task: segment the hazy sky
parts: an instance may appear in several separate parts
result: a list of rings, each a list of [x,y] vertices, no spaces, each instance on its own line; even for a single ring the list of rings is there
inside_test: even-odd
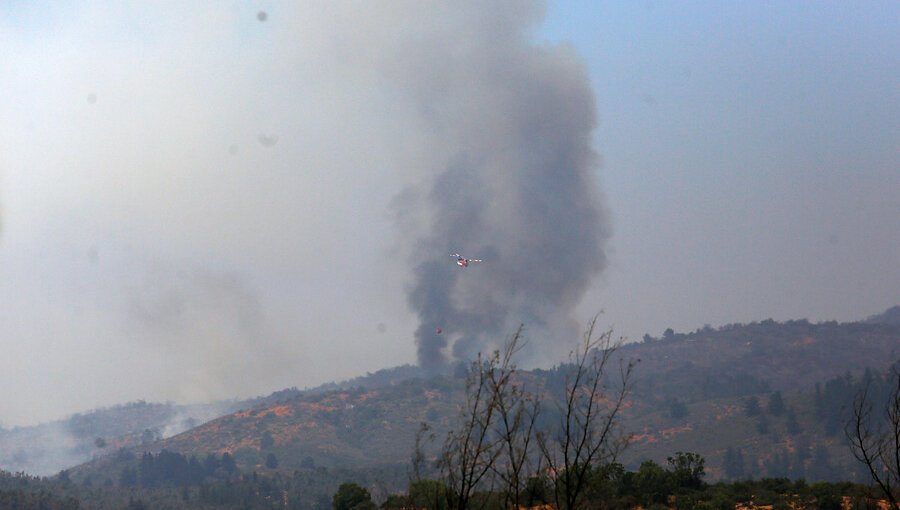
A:
[[[585,312],[603,307],[607,318],[633,339],[647,332],[657,336],[667,327],[683,330],[764,319],[856,320],[900,303],[900,53],[900,5],[896,2],[574,2],[550,3],[545,33],[552,40],[569,39],[578,48],[589,68],[601,118],[595,145],[604,159],[600,175],[614,224],[609,267],[584,302]]]
[[[452,3],[173,2],[120,3],[3,2],[0,11],[0,424],[27,424],[136,399],[188,402],[262,394],[290,386],[303,387],[415,361],[418,320],[408,305],[415,259],[429,244],[397,217],[406,192],[433,185],[434,171],[465,148],[490,146],[494,134],[517,131],[506,120],[520,110],[522,97],[499,93],[528,80],[505,83],[499,73],[541,60],[534,76],[553,69],[574,92],[587,82],[599,125],[589,137],[600,163],[593,166],[596,204],[613,232],[600,238],[606,267],[573,295],[581,299],[569,317],[580,324],[602,309],[605,322],[627,337],[764,319],[854,320],[900,303],[900,4],[893,2],[650,2]],[[542,246],[536,257],[569,253],[567,246]],[[492,271],[490,260],[470,271]]]

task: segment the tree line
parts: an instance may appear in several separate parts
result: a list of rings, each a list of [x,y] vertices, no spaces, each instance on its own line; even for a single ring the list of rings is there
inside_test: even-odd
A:
[[[379,482],[321,468],[265,476],[239,470],[230,454],[190,457],[174,452],[145,453],[120,470],[118,482],[95,486],[86,480],[77,487],[64,472],[53,481],[0,473],[0,508],[91,508],[240,508],[353,509],[357,510],[414,508],[435,510],[496,509],[542,506],[562,510],[585,508],[629,509],[694,508],[734,508],[738,502],[777,508],[839,508],[843,497],[850,497],[852,508],[869,508],[877,498],[899,510],[897,494],[900,465],[900,366],[884,374],[868,371],[858,380],[847,376],[828,381],[816,394],[824,412],[830,399],[856,395],[852,406],[843,412],[843,430],[853,452],[870,471],[873,487],[846,482],[809,484],[780,477],[712,484],[705,483],[705,459],[693,452],[675,452],[664,466],[649,460],[628,471],[618,460],[629,439],[619,425],[619,415],[627,407],[636,362],[617,355],[621,343],[613,340],[611,330],[597,334],[595,318],[568,363],[555,368],[544,384],[517,369],[513,358],[525,346],[520,328],[501,349],[476,359],[467,367],[465,393],[454,424],[444,438],[433,437],[429,424],[423,424],[413,446],[406,493],[391,493],[383,488],[373,497],[370,491]],[[765,405],[746,399],[746,413],[788,417],[790,410],[776,391]],[[727,452],[726,462],[742,465],[740,449]]]

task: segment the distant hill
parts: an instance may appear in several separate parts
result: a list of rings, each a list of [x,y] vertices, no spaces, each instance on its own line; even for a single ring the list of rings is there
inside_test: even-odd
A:
[[[864,322],[871,324],[883,324],[900,325],[900,305],[891,308],[880,314],[871,316]]]
[[[247,406],[237,402],[222,402],[204,405],[185,406],[168,403],[162,404],[139,401],[72,415],[65,419],[33,426],[0,429],[0,469],[12,472],[23,472],[35,475],[52,475],[64,469],[123,448],[138,447],[192,428],[209,420]]]
[[[281,390],[268,395],[244,400],[224,401],[198,405],[179,405],[172,403],[149,403],[141,401],[79,413],[64,419],[32,426],[0,429],[0,469],[12,472],[21,472],[42,476],[53,475],[64,469],[104,456],[123,448],[137,448],[177,434],[224,415],[302,395],[316,395],[365,385],[372,388],[384,386],[421,375],[421,369],[415,366],[405,365],[372,373],[347,381],[330,383],[304,390],[293,388]]]
[[[639,359],[635,391],[622,420],[626,430],[633,434],[633,443],[621,460],[633,467],[644,458],[661,462],[677,451],[693,451],[705,456],[710,477],[756,476],[790,476],[820,479],[862,477],[835,427],[860,379],[884,373],[900,356],[900,325],[863,322],[814,324],[804,320],[779,323],[771,320],[678,334],[671,330],[660,339],[647,337],[644,342],[625,345],[617,352],[624,358]],[[433,454],[456,415],[456,403],[462,401],[462,380],[447,377],[425,378],[416,370],[402,367],[316,391],[285,390],[254,402],[252,406],[159,441],[126,449],[133,454],[106,456],[71,471],[73,478],[113,479],[142,452],[166,450],[200,458],[209,454],[231,454],[242,471],[286,473],[319,467],[368,468],[406,464],[411,455],[416,432],[423,421],[429,423],[435,438],[430,447]],[[561,376],[558,369],[523,372],[538,387],[546,387]],[[740,466],[726,466],[726,456],[741,458]]]
[[[745,476],[787,476],[825,479],[854,478],[859,467],[847,450],[842,431],[847,409],[867,368],[883,374],[900,359],[900,325],[863,322],[842,323],[828,322],[814,324],[804,320],[781,322],[769,321],[729,325],[715,329],[706,327],[685,335],[670,331],[661,338],[645,337],[644,342],[625,345],[620,352],[623,357],[641,359],[632,407],[626,417],[626,425],[636,438],[623,459],[633,464],[645,458],[662,462],[675,451],[696,451],[707,459],[708,471],[713,478],[726,477],[724,462],[729,449],[743,456]],[[766,408],[774,398],[784,402],[777,414],[768,413]],[[762,411],[748,417],[748,401],[755,400]]]
[[[460,380],[436,378],[405,380],[389,387],[368,389],[362,386],[323,393],[295,394],[283,400],[266,403],[222,417],[153,444],[124,450],[72,470],[73,477],[90,476],[94,479],[117,479],[121,470],[145,451],[158,452],[166,450],[202,459],[210,454],[220,456],[226,453],[233,456],[242,471],[276,472],[289,473],[298,470],[312,470],[320,467],[337,468],[395,468],[407,462],[411,455],[416,431],[422,422],[430,422],[436,435],[445,433],[454,414],[455,404],[461,397],[462,385]],[[274,454],[278,463],[278,469],[266,468],[268,454]]]
[[[734,396],[778,390],[788,392],[811,389],[814,384],[848,371],[858,373],[866,367],[884,369],[900,358],[900,342],[897,335],[899,325],[862,322],[840,323],[835,322],[811,323],[805,320],[777,322],[770,319],[762,322],[728,325],[717,329],[705,328],[686,334],[673,333],[658,339],[646,337],[644,342],[625,345],[621,352],[623,356],[641,358],[642,381],[640,391],[656,397],[676,397],[692,401],[700,399]]]
[[[622,460],[633,464],[646,457],[662,462],[675,450],[691,450],[706,455],[711,476],[727,476],[722,466],[727,452],[741,451],[748,474],[777,473],[773,465],[788,455],[796,455],[793,464],[811,465],[813,455],[830,456],[836,466],[852,464],[833,423],[826,432],[821,409],[821,396],[827,393],[829,405],[842,406],[833,388],[853,388],[867,368],[882,372],[900,357],[900,325],[894,321],[900,306],[862,321],[848,323],[768,320],[679,333],[669,330],[659,338],[645,336],[644,341],[622,346],[620,356],[640,360],[634,395],[623,424],[636,438]],[[342,468],[407,463],[419,423],[428,422],[439,439],[452,422],[462,391],[462,380],[451,378],[429,378],[417,367],[409,365],[382,370],[354,379],[303,390],[290,388],[257,398],[198,406],[138,402],[74,415],[65,420],[34,426],[0,430],[0,469],[46,475],[95,459],[81,471],[107,464],[107,476],[114,480],[123,452],[159,451],[164,448],[192,455],[233,453],[242,468],[263,470],[270,453],[278,459],[278,472],[322,466]],[[755,398],[764,409],[776,391],[792,415],[789,428],[787,414],[746,416],[747,399]],[[542,384],[554,376],[554,370],[534,370],[527,375]]]

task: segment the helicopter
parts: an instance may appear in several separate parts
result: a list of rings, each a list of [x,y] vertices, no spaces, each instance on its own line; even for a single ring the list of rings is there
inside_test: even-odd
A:
[[[482,262],[482,259],[468,259],[457,253],[451,255],[451,257],[456,257],[456,264],[459,266],[464,268],[469,266],[470,263],[475,262]]]

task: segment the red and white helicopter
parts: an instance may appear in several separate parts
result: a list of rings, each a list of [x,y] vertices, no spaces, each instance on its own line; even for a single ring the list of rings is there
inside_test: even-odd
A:
[[[482,262],[482,259],[468,259],[464,257],[457,253],[455,254],[451,254],[451,257],[456,257],[456,264],[459,266],[464,268],[469,266],[470,263],[475,262]]]

